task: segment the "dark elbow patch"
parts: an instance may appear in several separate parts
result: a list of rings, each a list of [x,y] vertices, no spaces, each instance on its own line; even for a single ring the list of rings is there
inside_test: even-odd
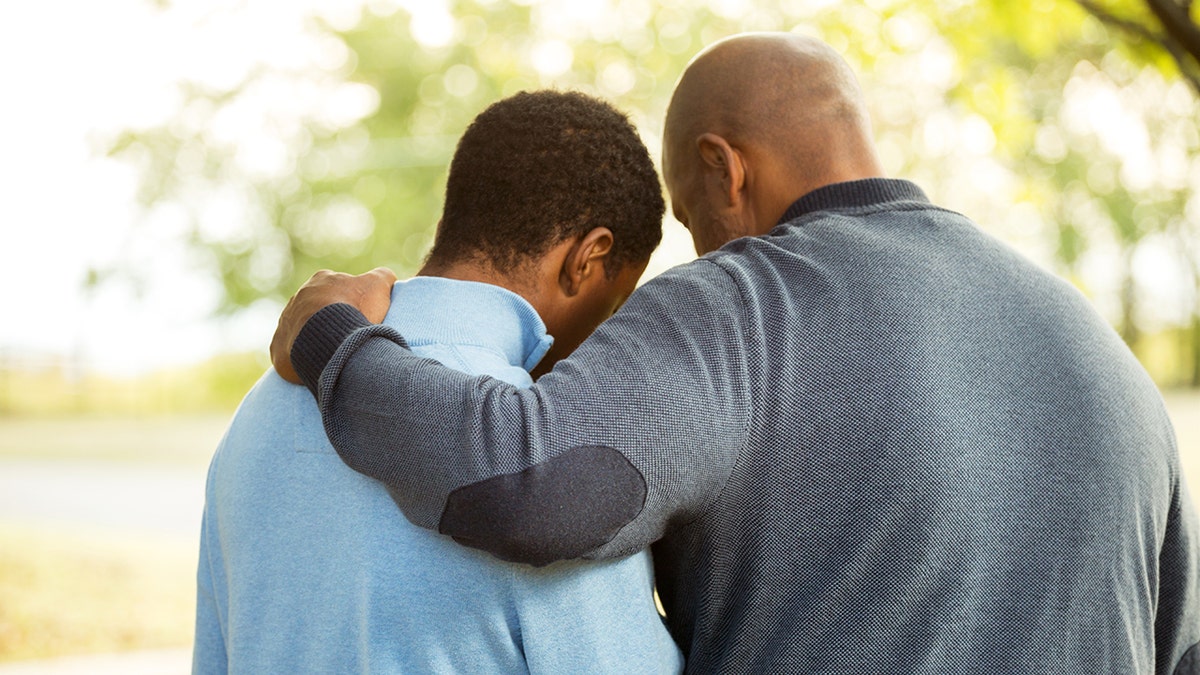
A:
[[[618,451],[604,446],[582,446],[571,449],[552,459],[517,473],[495,477],[459,488],[450,494],[438,530],[462,544],[487,551],[504,560],[540,565],[563,559],[575,558],[608,542],[642,511],[646,494],[646,483],[640,472]]]
[[[1200,675],[1200,642],[1190,647],[1184,655],[1174,671],[1174,675]]]

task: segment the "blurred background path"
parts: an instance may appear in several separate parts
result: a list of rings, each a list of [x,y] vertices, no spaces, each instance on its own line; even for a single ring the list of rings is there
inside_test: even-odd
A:
[[[0,521],[12,521],[40,527],[75,526],[84,528],[109,529],[191,539],[197,536],[203,504],[204,471],[195,467],[132,466],[97,460],[73,460],[43,461],[32,459],[0,460]]]

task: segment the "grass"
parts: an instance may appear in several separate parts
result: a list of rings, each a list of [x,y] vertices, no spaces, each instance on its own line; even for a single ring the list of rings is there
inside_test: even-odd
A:
[[[188,538],[134,534],[109,530],[53,529],[0,521],[0,662],[49,657],[186,646],[191,642],[194,617],[194,585],[198,543]],[[231,416],[227,413],[169,417],[0,418],[0,460],[97,461],[120,464],[174,466],[186,471],[203,472]]]
[[[31,527],[0,523],[0,662],[33,658],[168,647],[185,647],[191,642],[197,543],[170,537],[146,537],[65,530],[39,530]],[[180,465],[203,470],[227,423],[228,413],[184,417],[28,419],[0,418],[0,459],[92,460]],[[1181,454],[1194,499],[1200,509],[1200,392],[1168,393],[1167,398],[1179,439]]]
[[[27,527],[0,524],[0,662],[56,656],[187,646],[191,639],[194,610],[194,572],[196,564],[196,545],[186,542],[82,532],[40,531]]]

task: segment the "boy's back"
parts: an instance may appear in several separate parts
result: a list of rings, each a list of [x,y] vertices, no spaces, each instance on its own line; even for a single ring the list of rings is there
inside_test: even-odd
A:
[[[327,441],[318,410],[309,392],[268,372],[244,400],[210,467],[201,553],[195,657],[196,673],[240,672],[678,672],[683,664],[653,605],[650,561],[647,553],[608,563],[565,563],[539,569],[504,562],[407,523],[382,485],[345,467]],[[522,366],[539,359],[549,342],[537,313],[520,297],[496,286],[420,276],[396,286],[387,322],[412,336],[415,351],[452,367],[528,387],[531,378]]]

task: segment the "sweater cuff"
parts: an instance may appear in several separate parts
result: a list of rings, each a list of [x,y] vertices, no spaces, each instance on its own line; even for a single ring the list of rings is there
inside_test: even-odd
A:
[[[338,348],[347,337],[358,329],[372,325],[361,312],[351,305],[342,302],[324,307],[312,316],[301,329],[294,342],[290,354],[293,368],[304,384],[319,402],[318,389],[319,379],[324,369]]]

